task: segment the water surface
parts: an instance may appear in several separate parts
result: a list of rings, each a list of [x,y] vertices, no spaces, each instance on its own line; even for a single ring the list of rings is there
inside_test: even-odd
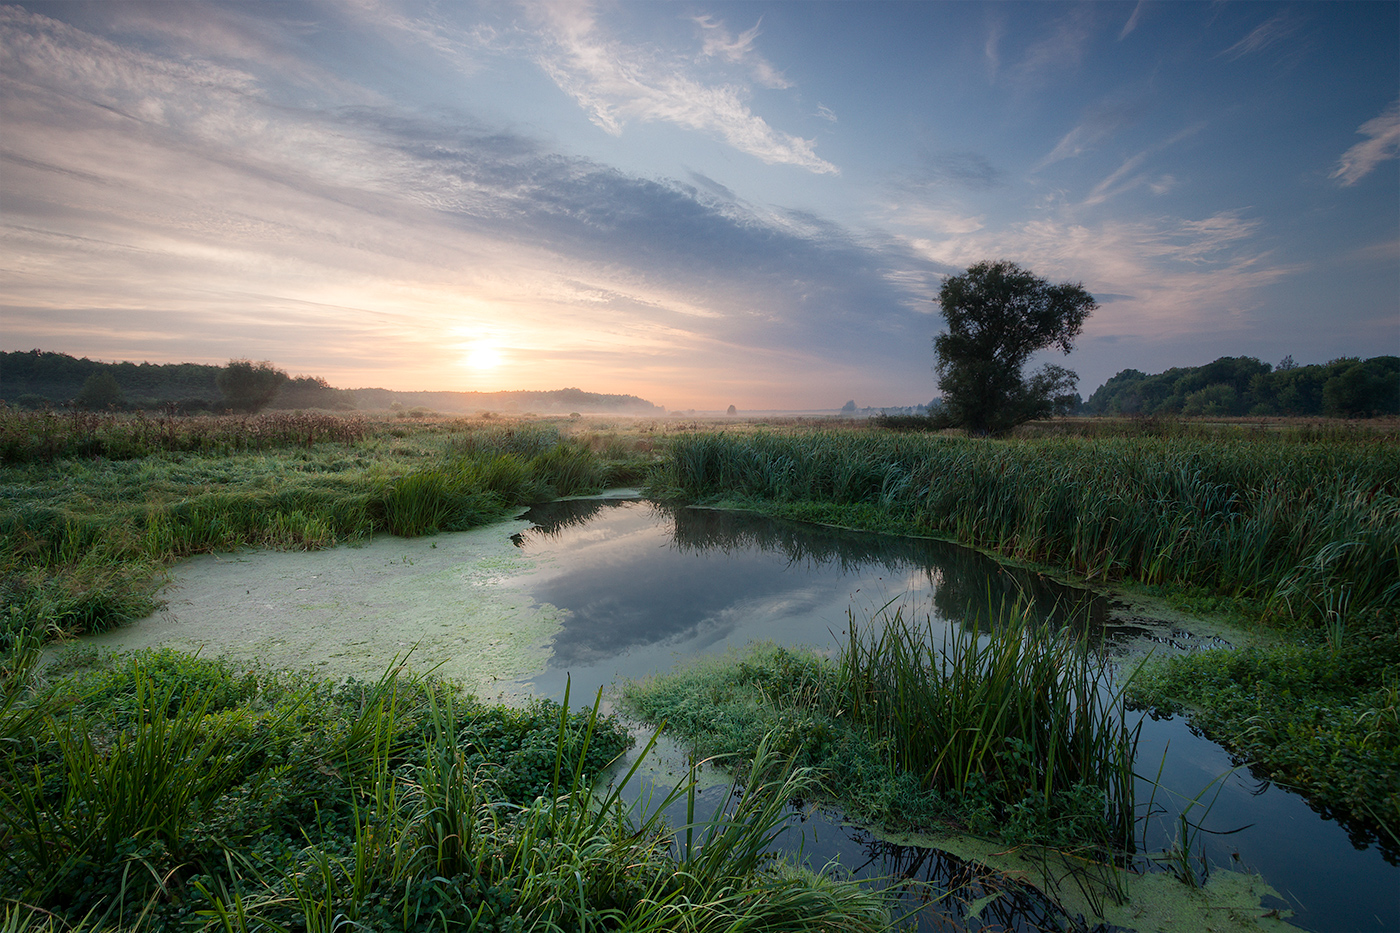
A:
[[[1007,567],[975,551],[947,543],[774,520],[742,512],[669,507],[643,501],[583,500],[551,503],[523,515],[532,526],[512,539],[535,567],[519,580],[536,601],[559,611],[547,667],[527,681],[534,692],[560,699],[570,677],[575,701],[622,678],[642,677],[699,655],[718,653],[763,640],[833,652],[842,644],[849,623],[870,624],[885,605],[939,628],[994,614],[1019,598],[1029,600],[1040,615],[1081,631],[1108,653],[1150,643],[1166,650],[1187,650],[1219,640],[1197,638],[1175,626],[1128,617],[1108,599],[1063,585],[1032,571]],[[1294,911],[1293,924],[1316,931],[1400,930],[1400,869],[1385,860],[1363,828],[1342,826],[1313,811],[1302,797],[1264,781],[1178,719],[1144,720],[1137,770],[1162,782],[1147,813],[1152,786],[1141,781],[1138,790],[1145,851],[1166,850],[1177,833],[1176,814],[1186,809],[1194,825],[1192,852],[1217,868],[1258,872],[1281,896],[1266,905]],[[834,855],[867,874],[920,872],[945,885],[970,869],[951,856],[890,846],[815,815],[805,825],[806,856],[816,864]],[[1000,922],[1032,927],[1043,904],[1007,899]]]

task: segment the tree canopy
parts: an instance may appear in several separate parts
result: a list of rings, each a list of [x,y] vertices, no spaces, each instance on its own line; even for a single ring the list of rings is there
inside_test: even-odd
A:
[[[1067,411],[1078,402],[1076,373],[1050,364],[1027,377],[1022,371],[1033,352],[1057,346],[1067,355],[1088,316],[1098,305],[1080,283],[1052,284],[1009,261],[983,261],[944,281],[938,298],[948,329],[934,340],[945,421],[978,434],[1001,433],[1025,421]]]
[[[1100,386],[1084,404],[1089,414],[1149,416],[1318,416],[1359,417],[1400,414],[1400,357],[1342,358],[1323,364],[1299,365],[1288,355],[1275,368],[1252,357],[1223,357],[1202,366],[1173,368],[1156,375],[1132,369],[1123,370]]]
[[[288,378],[287,373],[274,367],[268,360],[256,363],[246,359],[234,359],[219,373],[216,381],[227,405],[232,411],[256,412],[266,407],[276,396]]]

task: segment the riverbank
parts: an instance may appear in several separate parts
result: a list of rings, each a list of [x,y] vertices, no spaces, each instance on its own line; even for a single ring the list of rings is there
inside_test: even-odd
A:
[[[746,435],[699,434],[675,439],[652,492],[690,502],[738,506],[776,516],[886,532],[940,537],[1037,565],[1076,583],[1159,599],[1193,616],[1224,616],[1232,625],[1265,633],[1259,644],[1197,653],[1192,659],[1157,659],[1129,695],[1137,703],[1191,712],[1210,735],[1344,821],[1359,837],[1400,858],[1400,730],[1395,691],[1400,673],[1400,445],[1387,435],[1332,435],[1316,439],[1285,434],[984,440],[959,437],[808,432]]]

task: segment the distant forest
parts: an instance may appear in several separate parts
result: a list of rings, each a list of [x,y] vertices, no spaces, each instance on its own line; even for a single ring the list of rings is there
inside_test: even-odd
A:
[[[1130,368],[1120,372],[1095,391],[1083,405],[1083,413],[1098,415],[1170,416],[1312,416],[1363,417],[1400,414],[1400,357],[1340,358],[1325,364],[1297,365],[1289,355],[1275,367],[1251,357],[1223,357],[1203,366],[1174,368],[1153,376]]]
[[[33,351],[0,352],[0,400],[14,407],[34,409],[69,405],[98,410],[172,410],[182,413],[221,412],[235,407],[219,388],[219,375],[226,367],[203,364],[106,363],[55,352]],[[467,414],[480,411],[562,413],[570,412],[656,414],[665,410],[636,396],[592,393],[573,388],[545,391],[463,392],[401,392],[377,388],[349,390],[332,387],[321,377],[285,376],[266,407],[274,409],[395,410],[410,412],[415,409]]]

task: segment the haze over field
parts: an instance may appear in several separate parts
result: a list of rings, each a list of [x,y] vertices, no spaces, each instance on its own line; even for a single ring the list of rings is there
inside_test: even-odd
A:
[[[117,3],[0,6],[0,350],[48,349],[108,360],[220,362],[246,356],[343,385],[413,390],[581,389],[637,395],[670,408],[800,409],[913,404],[935,395],[932,347],[941,278],[983,258],[1009,258],[1052,280],[1080,280],[1100,303],[1068,361],[1085,395],[1124,367],[1151,373],[1230,355],[1311,362],[1400,352],[1400,4],[604,3]]]

